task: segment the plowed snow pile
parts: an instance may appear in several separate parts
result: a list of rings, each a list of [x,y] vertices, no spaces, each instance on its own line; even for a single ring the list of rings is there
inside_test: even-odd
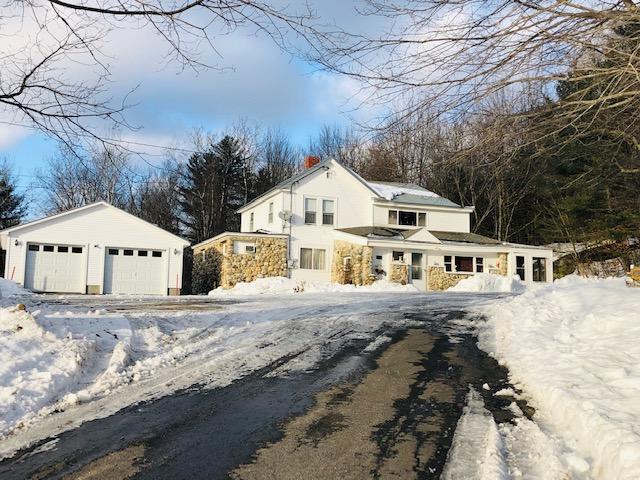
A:
[[[448,291],[459,292],[469,292],[502,293],[521,293],[526,290],[526,286],[517,275],[510,277],[486,273],[482,273],[471,276],[461,281],[454,286],[448,289]]]
[[[528,291],[520,296],[503,300],[481,310],[488,318],[488,322],[480,327],[480,346],[508,366],[513,383],[520,388],[536,411],[534,419],[541,429],[558,443],[558,456],[574,478],[623,479],[640,479],[640,290],[626,287],[623,279],[591,280],[571,276],[547,287]]]

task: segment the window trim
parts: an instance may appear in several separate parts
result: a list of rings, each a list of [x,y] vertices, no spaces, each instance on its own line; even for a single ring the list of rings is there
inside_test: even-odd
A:
[[[539,283],[547,282],[547,257],[532,257],[532,281]],[[542,267],[542,272],[538,272],[538,274],[542,273],[541,278],[537,279],[536,270],[536,266],[535,268],[536,261],[541,261],[540,263]]]
[[[317,213],[318,209],[318,197],[309,197],[305,196],[303,199],[303,212],[304,212],[303,216],[304,224],[307,225],[317,225],[318,217]],[[307,201],[314,201],[314,210],[307,210]],[[311,221],[310,216],[308,220],[308,215],[313,215],[313,221]]]
[[[327,265],[327,248],[300,247],[299,252],[299,267],[301,270],[316,271],[326,271]],[[311,261],[310,267],[304,266],[302,260],[303,257],[302,252],[304,250],[310,250],[311,254],[310,263]],[[323,264],[321,268],[315,268],[317,251],[318,252],[322,251],[323,259]]]
[[[475,267],[475,273],[484,273],[484,257],[474,257]]]
[[[335,220],[336,202],[334,199],[324,198],[321,199],[322,207],[322,225],[325,226],[334,226],[335,224]],[[333,206],[332,208],[332,212],[330,213],[326,213],[325,210],[325,202],[331,202]],[[332,216],[331,217],[331,223],[325,222],[325,216],[327,216],[328,215]]]

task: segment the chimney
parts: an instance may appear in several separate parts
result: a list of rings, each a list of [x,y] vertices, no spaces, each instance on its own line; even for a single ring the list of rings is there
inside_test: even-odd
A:
[[[320,158],[316,156],[306,156],[304,160],[304,167],[305,169],[309,169],[321,162],[320,161]]]

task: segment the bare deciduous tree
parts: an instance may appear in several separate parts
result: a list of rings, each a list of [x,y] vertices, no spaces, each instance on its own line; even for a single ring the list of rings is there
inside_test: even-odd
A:
[[[640,152],[640,134],[637,127],[640,113],[640,56],[640,9],[634,0],[584,1],[546,0],[542,1],[478,0],[395,0],[389,1],[367,0],[369,14],[385,18],[392,27],[381,35],[373,36],[343,32],[327,41],[328,48],[312,59],[332,70],[358,78],[375,91],[380,102],[404,105],[398,119],[426,111],[452,123],[469,114],[482,114],[482,102],[498,94],[518,95],[537,90],[548,99],[532,111],[521,113],[538,120],[529,123],[532,142],[545,141],[559,149],[573,141],[607,141],[631,152],[626,158],[633,160]],[[640,173],[640,164],[622,162],[618,165],[623,172]],[[565,90],[557,89],[561,83]],[[596,132],[600,138],[593,140]]]
[[[95,129],[98,122],[106,120],[121,126],[127,126],[123,113],[127,106],[127,99],[111,99],[108,90],[111,58],[102,50],[109,32],[123,29],[153,30],[168,50],[168,59],[178,61],[183,67],[200,68],[223,68],[203,62],[202,52],[205,47],[217,52],[216,38],[242,29],[249,34],[260,33],[283,48],[293,48],[289,36],[297,41],[312,44],[318,33],[312,26],[313,15],[307,6],[278,6],[276,2],[268,0],[247,1],[241,0],[220,1],[210,0],[126,0],[122,1],[100,0],[62,0],[28,1],[4,0],[0,19],[5,27],[13,25],[15,32],[8,28],[0,36],[0,112],[4,111],[10,122],[26,123],[65,142],[70,149],[76,144],[76,135],[96,138]],[[79,79],[78,70],[92,75]],[[66,73],[71,66],[74,71]]]

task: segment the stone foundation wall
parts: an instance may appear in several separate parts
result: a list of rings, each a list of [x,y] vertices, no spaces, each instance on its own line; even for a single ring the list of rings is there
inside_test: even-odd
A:
[[[427,269],[428,280],[427,285],[428,290],[437,291],[442,291],[454,286],[460,281],[469,277],[469,275],[465,275],[447,272],[441,267],[429,266]]]
[[[373,248],[368,246],[358,245],[343,241],[337,240],[334,242],[331,275],[331,281],[335,283],[361,285],[370,285],[375,279],[372,268],[373,256]],[[345,263],[345,258],[350,258],[349,262]]]
[[[398,283],[402,285],[406,285],[409,281],[409,267],[407,264],[399,263],[392,263],[391,266],[389,278],[392,283]]]
[[[287,238],[260,238],[239,235],[225,238],[210,245],[207,245],[195,252],[196,255],[204,250],[214,249],[218,254],[220,278],[217,283],[224,288],[231,288],[240,282],[250,282],[258,278],[267,277],[287,276]],[[237,241],[251,242],[255,244],[255,254],[234,253],[233,244]]]

